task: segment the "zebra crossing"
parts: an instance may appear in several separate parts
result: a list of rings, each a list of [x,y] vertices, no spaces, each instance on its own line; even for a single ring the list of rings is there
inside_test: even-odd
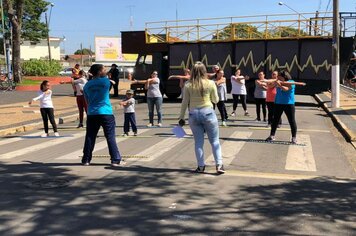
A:
[[[128,160],[128,164],[132,160],[143,165],[156,160],[163,160],[173,154],[178,150],[183,150],[189,146],[193,147],[194,145],[191,132],[189,128],[185,128],[188,137],[179,139],[173,135],[170,128],[156,129],[145,128],[139,129],[139,138],[125,137],[118,136],[116,140],[123,155],[127,154],[131,142],[136,143],[130,149],[130,155],[133,157]],[[63,145],[68,145],[74,142],[73,148],[62,150],[63,154],[57,156],[53,153],[53,159],[59,162],[79,162],[84,141],[85,132],[79,131],[69,131],[68,135],[57,138],[35,138],[42,132],[37,132],[17,137],[0,140],[0,148],[10,144],[16,149],[4,153],[0,154],[0,161],[21,160],[22,156],[27,155],[26,161],[29,154],[35,159],[44,149],[54,149],[59,148]],[[317,172],[317,167],[313,152],[310,135],[306,134],[300,134],[299,141],[304,145],[288,145],[285,155],[285,164],[284,169],[287,171]],[[227,168],[234,162],[234,166],[238,165],[240,159],[247,158],[240,155],[242,150],[248,148],[246,144],[251,144],[253,134],[257,130],[246,130],[242,131],[234,129],[223,129],[228,131],[221,135],[222,153],[224,164]],[[94,156],[97,154],[104,154],[108,155],[106,139],[98,138],[94,151]],[[206,154],[207,152],[206,164],[214,166],[214,159],[207,139],[206,141]],[[191,161],[194,162],[194,148],[190,148],[184,155]],[[32,136],[32,144],[26,147],[19,147],[18,144]],[[261,141],[262,145],[272,149],[279,144],[269,145]],[[140,136],[151,137],[146,139],[139,139]],[[143,156],[146,158],[138,158]]]

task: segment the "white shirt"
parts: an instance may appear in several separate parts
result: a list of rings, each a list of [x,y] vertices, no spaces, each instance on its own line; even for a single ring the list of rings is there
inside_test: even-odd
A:
[[[53,108],[53,105],[51,97],[52,95],[52,91],[50,90],[45,91],[47,92],[39,91],[39,96],[36,97],[31,100],[35,101],[39,100],[40,102],[40,108]]]
[[[240,82],[242,83],[239,83],[235,80],[236,76],[231,76],[231,80],[232,88],[231,93],[237,95],[247,95],[247,92],[245,84],[245,79],[241,79]],[[243,76],[239,76],[238,78],[244,78]]]
[[[81,77],[83,78],[80,78],[76,80],[73,81],[74,84],[76,88],[77,94],[77,96],[81,96],[83,95],[82,91],[84,87],[84,85],[88,82],[86,78],[85,77]]]

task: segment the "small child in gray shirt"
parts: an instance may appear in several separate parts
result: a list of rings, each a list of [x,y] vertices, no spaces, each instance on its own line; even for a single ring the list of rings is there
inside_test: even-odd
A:
[[[127,90],[126,95],[126,99],[119,103],[124,107],[124,132],[123,136],[127,136],[129,135],[130,127],[130,123],[131,125],[132,131],[134,132],[134,136],[137,136],[137,130],[135,114],[135,99],[133,98],[133,94],[134,94],[133,90]]]

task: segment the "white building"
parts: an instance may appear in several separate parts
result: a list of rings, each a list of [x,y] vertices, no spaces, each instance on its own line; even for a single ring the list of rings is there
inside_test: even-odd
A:
[[[44,39],[36,43],[28,41],[24,41],[21,45],[20,49],[21,51],[21,59],[23,60],[38,59],[48,59],[49,52],[48,51],[47,39]],[[58,60],[58,62],[61,58],[61,52],[60,45],[63,40],[63,38],[55,37],[50,37],[50,39],[51,55],[53,60]]]

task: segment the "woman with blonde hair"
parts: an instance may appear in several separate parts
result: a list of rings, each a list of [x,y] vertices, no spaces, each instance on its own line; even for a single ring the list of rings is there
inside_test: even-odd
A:
[[[184,91],[184,97],[182,102],[179,125],[183,126],[185,122],[184,118],[186,110],[189,104],[189,124],[194,136],[195,146],[195,152],[198,165],[196,172],[199,173],[204,173],[205,169],[204,150],[203,151],[204,141],[204,132],[206,132],[210,143],[212,147],[212,150],[216,165],[216,170],[219,175],[225,173],[222,161],[221,146],[219,140],[219,135],[218,120],[213,109],[213,103],[218,103],[219,99],[215,82],[208,79],[206,68],[204,64],[200,62],[196,62],[192,70],[191,79],[185,84]]]

